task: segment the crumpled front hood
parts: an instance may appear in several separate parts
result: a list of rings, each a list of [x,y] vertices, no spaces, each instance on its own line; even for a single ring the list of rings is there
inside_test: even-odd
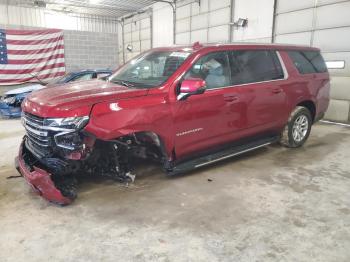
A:
[[[93,105],[97,103],[112,100],[110,101],[148,95],[148,89],[135,89],[126,87],[108,82],[97,80],[88,81],[74,82],[54,87],[48,87],[34,92],[29,95],[22,105],[23,111],[43,117],[64,117],[88,115]]]
[[[10,90],[5,93],[5,95],[16,95],[18,94],[31,92],[42,88],[46,86],[39,84],[32,84],[34,85],[30,85],[14,89]]]

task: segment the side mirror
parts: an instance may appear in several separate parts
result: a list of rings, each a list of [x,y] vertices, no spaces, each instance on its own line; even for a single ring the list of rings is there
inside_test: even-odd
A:
[[[179,96],[178,94],[177,99],[181,101],[186,99],[190,96],[192,95],[196,95],[201,94],[205,92],[206,84],[205,80],[198,78],[192,78],[184,80],[183,80],[181,84]]]

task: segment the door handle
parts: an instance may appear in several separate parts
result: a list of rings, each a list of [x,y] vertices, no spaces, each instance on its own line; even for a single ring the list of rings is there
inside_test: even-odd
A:
[[[282,92],[282,89],[280,88],[274,88],[273,90],[272,88],[272,93],[277,94]]]
[[[228,96],[224,97],[224,100],[227,102],[231,102],[238,101],[239,98],[236,96]]]

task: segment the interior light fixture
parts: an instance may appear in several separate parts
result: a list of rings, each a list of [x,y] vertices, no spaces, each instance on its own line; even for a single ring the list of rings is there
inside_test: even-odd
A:
[[[230,24],[237,27],[246,27],[248,24],[248,18],[240,18],[235,22],[231,22]]]
[[[132,52],[133,50],[133,46],[130,44],[128,44],[126,48],[129,52]]]
[[[37,0],[33,2],[33,3],[35,7],[46,8],[46,4],[45,1]]]

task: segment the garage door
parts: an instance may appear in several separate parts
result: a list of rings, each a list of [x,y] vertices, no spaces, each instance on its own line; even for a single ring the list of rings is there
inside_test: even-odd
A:
[[[125,58],[126,61],[146,50],[150,49],[152,47],[151,38],[152,40],[151,31],[151,16],[139,15],[129,19],[124,20],[124,26],[123,35]],[[132,46],[132,51],[126,50],[128,46]],[[123,52],[120,49],[121,58]],[[123,48],[123,45],[120,45],[120,48]]]
[[[231,7],[230,6],[230,0],[210,1],[195,1],[179,1],[176,6],[176,44],[191,44],[197,41],[202,43],[227,42],[229,41],[229,27]]]
[[[321,48],[325,59],[328,63],[330,72],[332,77],[331,84],[331,101],[329,109],[326,115],[326,119],[343,122],[349,122],[350,96],[350,34],[350,1],[332,0],[308,0],[300,1],[278,0],[276,9],[274,41],[280,43],[304,44]]]

